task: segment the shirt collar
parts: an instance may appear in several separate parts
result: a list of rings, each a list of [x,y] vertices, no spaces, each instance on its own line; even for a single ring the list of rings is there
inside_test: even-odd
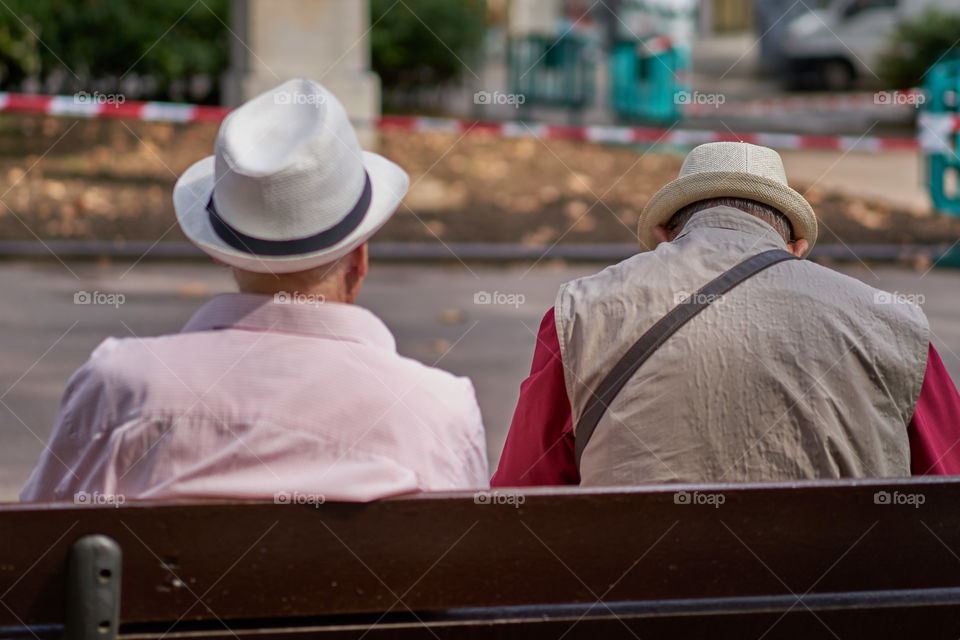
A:
[[[369,310],[355,305],[333,302],[310,303],[306,302],[277,302],[273,296],[252,294],[230,293],[216,296],[199,309],[186,324],[182,333],[222,329],[235,329],[295,334],[352,341],[395,351],[396,347],[394,336],[382,321]]]
[[[695,236],[707,229],[723,229],[758,236],[775,244],[775,248],[787,249],[787,245],[782,236],[768,223],[746,212],[727,206],[717,206],[695,213],[687,222],[676,239],[682,238],[693,232]]]

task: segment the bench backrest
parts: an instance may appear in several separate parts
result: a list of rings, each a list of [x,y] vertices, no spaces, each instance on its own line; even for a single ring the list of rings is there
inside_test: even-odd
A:
[[[55,631],[64,622],[68,556],[74,542],[90,534],[105,534],[122,548],[121,631],[160,635],[176,621],[182,631],[209,627],[233,638],[223,627],[326,627],[328,622],[367,624],[377,620],[449,630],[467,624],[519,624],[556,639],[573,620],[577,629],[689,631],[709,618],[712,631],[758,629],[835,631],[839,637],[859,637],[874,626],[887,633],[897,623],[912,632],[960,634],[960,479],[626,489],[605,491],[558,490],[494,491],[481,494],[441,494],[360,504],[276,504],[259,502],[131,503],[120,508],[37,505],[0,505],[0,637]]]

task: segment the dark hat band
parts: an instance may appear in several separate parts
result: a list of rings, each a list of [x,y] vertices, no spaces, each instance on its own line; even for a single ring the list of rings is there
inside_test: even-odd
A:
[[[222,219],[217,211],[212,193],[206,207],[213,230],[222,240],[235,249],[252,255],[275,256],[287,256],[311,253],[332,247],[344,239],[358,227],[367,213],[372,197],[372,187],[369,174],[364,170],[365,181],[362,193],[351,211],[337,224],[317,234],[305,237],[287,240],[268,240],[247,235],[239,231]]]

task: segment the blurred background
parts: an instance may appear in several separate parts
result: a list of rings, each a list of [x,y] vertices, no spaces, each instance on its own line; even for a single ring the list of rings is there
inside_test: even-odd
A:
[[[745,140],[779,149],[792,184],[811,201],[822,223],[814,259],[920,304],[931,319],[932,339],[953,376],[960,376],[960,312],[951,301],[959,264],[957,114],[960,79],[960,4],[955,0],[75,0],[5,0],[0,5],[0,316],[0,500],[14,500],[50,434],[58,401],[70,375],[105,336],[143,336],[176,331],[209,296],[232,289],[229,276],[186,243],[174,220],[170,190],[186,167],[212,152],[219,122],[231,107],[291,77],[307,76],[328,86],[346,106],[365,146],[392,158],[411,174],[411,190],[397,214],[373,240],[374,266],[361,299],[394,329],[401,353],[473,378],[484,414],[491,462],[495,466],[532,353],[537,329],[560,284],[634,254],[637,216],[648,198],[677,172],[690,146],[713,140]]]

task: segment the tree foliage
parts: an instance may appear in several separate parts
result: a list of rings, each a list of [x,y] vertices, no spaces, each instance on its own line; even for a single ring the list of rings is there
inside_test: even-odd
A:
[[[938,61],[960,57],[960,50],[957,46],[957,39],[960,34],[960,14],[943,12],[933,9],[913,19],[900,23],[891,37],[887,50],[880,58],[878,71],[884,83],[891,89],[904,89],[920,86],[929,69]]]
[[[486,0],[371,0],[371,40],[373,69],[380,75],[385,90],[413,89],[440,85],[459,79],[475,63],[486,33]]]
[[[228,0],[57,0],[5,0],[0,9],[0,80],[7,89],[16,88],[28,77],[46,82],[53,78],[62,78],[63,90],[121,90],[123,80],[133,77],[147,79],[149,97],[167,97],[171,89],[192,77],[205,75],[213,80],[214,94],[219,76],[228,66]]]

